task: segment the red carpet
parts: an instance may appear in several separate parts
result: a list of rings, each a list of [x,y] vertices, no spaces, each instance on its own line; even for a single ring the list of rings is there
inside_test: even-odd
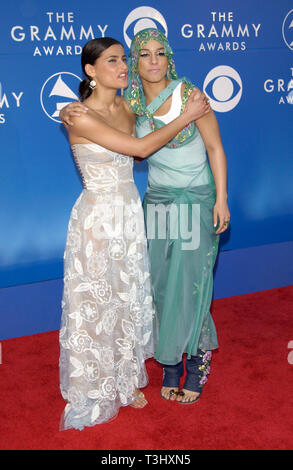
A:
[[[275,449],[282,450],[293,449],[293,366],[288,359],[289,351],[288,344],[293,338],[293,286],[272,290],[214,301],[212,311],[219,335],[220,349],[213,355],[211,376],[198,403],[191,406],[170,403],[160,399],[161,369],[152,359],[147,364],[150,380],[149,386],[144,390],[150,404],[144,409],[122,408],[117,418],[109,423],[80,431],[74,430],[59,432],[59,420],[64,404],[59,392],[58,362],[59,356],[58,331],[2,341],[2,364],[0,368],[0,449],[112,449],[175,450],[207,449],[222,450]]]

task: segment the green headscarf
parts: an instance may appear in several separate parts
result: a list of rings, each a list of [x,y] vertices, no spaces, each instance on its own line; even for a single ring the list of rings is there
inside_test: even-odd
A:
[[[140,52],[150,40],[156,40],[164,46],[164,52],[168,62],[168,67],[166,76],[167,80],[178,80],[178,76],[176,70],[173,58],[173,52],[165,35],[159,30],[155,28],[148,28],[138,32],[134,37],[131,44],[129,55],[127,63],[128,67],[128,86],[123,94],[133,112],[140,117],[139,122],[148,119],[153,131],[163,124],[151,114],[147,107],[142,84],[138,71],[138,65]],[[180,131],[174,139],[167,144],[168,147],[173,148],[187,143],[195,134],[196,128],[193,122]],[[181,111],[183,110],[187,100],[194,87],[189,80],[184,77],[180,80],[186,84],[182,101],[182,106]]]

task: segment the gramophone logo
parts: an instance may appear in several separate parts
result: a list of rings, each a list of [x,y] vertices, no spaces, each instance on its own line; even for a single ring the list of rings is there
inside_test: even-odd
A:
[[[283,22],[282,29],[282,33],[284,41],[288,48],[292,50],[293,52],[293,10],[292,10],[287,13],[287,14]]]
[[[54,121],[60,123],[59,114],[62,108],[66,106],[70,102],[78,100],[78,87],[81,80],[77,75],[69,72],[59,72],[49,77],[44,84],[41,90],[40,99],[43,110],[48,117]]]

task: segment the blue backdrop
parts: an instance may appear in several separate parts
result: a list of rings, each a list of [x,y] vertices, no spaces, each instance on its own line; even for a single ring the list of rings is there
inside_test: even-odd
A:
[[[292,118],[293,104],[293,0],[233,1],[186,0],[182,3],[168,0],[94,2],[87,0],[56,1],[12,0],[1,7],[0,50],[0,117],[1,179],[0,282],[2,287],[43,280],[61,278],[63,273],[63,253],[70,210],[82,189],[81,183],[73,162],[64,130],[58,118],[61,107],[77,98],[78,83],[81,78],[80,55],[82,47],[92,37],[113,36],[124,43],[126,52],[135,31],[154,24],[166,33],[173,48],[178,73],[188,77],[209,96],[219,122],[228,164],[228,180],[229,204],[232,216],[230,232],[222,237],[221,250],[236,250],[293,240],[292,150],[293,146]],[[146,186],[147,167],[144,163],[135,166],[135,179],[142,197]]]

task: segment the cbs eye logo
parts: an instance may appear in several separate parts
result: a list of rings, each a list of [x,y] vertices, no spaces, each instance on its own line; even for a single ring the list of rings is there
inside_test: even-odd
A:
[[[237,71],[229,66],[217,66],[209,72],[204,81],[203,88],[204,93],[208,96],[212,109],[219,112],[227,112],[236,107],[240,100],[242,95],[242,81]]]
[[[156,28],[159,24],[163,29],[163,33],[167,36],[168,31],[167,24],[164,18],[161,13],[157,10],[151,7],[146,6],[142,6],[135,9],[130,12],[125,21],[123,29],[124,40],[128,47],[130,47],[131,42],[136,33],[146,28]]]

